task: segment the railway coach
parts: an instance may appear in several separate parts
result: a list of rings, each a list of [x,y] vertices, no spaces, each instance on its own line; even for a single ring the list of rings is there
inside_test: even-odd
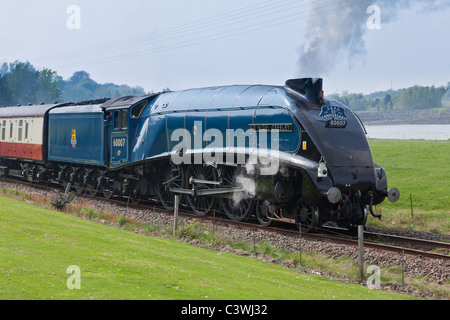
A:
[[[10,169],[23,171],[23,175],[27,176],[28,169],[38,166],[44,166],[47,160],[48,144],[48,112],[58,104],[48,104],[50,105],[26,106],[21,106],[4,108],[0,108],[0,157],[2,165],[0,173],[5,174]]]

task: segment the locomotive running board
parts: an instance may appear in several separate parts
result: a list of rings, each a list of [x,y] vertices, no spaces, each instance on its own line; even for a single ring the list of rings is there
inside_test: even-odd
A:
[[[205,196],[220,195],[229,194],[237,192],[243,192],[246,190],[242,188],[221,188],[203,189],[197,190],[193,189],[173,188],[172,188],[167,189],[171,192],[179,194],[185,194],[195,196]]]

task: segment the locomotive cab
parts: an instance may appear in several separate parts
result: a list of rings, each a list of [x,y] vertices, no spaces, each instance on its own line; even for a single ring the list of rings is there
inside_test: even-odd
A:
[[[129,113],[127,108],[123,108],[121,109],[113,110],[112,115],[112,120],[109,124],[110,135],[109,150],[109,158],[111,167],[117,167],[125,165],[128,161],[128,145],[129,139],[128,135]]]
[[[131,160],[131,155],[136,134],[137,134],[140,123],[140,118],[143,111],[148,104],[148,100],[147,97],[124,97],[122,98],[114,99],[109,101],[102,106],[105,113],[105,128],[108,138],[107,146],[108,162],[110,168],[117,168],[125,166],[129,164]]]

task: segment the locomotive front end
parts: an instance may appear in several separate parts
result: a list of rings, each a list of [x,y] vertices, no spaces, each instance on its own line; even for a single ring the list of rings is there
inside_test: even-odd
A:
[[[308,202],[319,208],[321,221],[336,221],[340,226],[350,228],[366,223],[367,211],[377,218],[382,218],[373,212],[373,205],[383,202],[387,196],[393,203],[399,199],[399,191],[394,188],[387,192],[387,178],[385,170],[374,163],[370,147],[366,135],[365,129],[359,117],[343,104],[335,100],[324,98],[322,88],[322,79],[296,79],[286,81],[286,90],[288,94],[295,102],[294,112],[305,131],[302,140],[302,148],[298,154],[302,156],[318,162],[317,171],[308,170],[310,182],[316,187],[319,194],[304,189],[303,197]]]

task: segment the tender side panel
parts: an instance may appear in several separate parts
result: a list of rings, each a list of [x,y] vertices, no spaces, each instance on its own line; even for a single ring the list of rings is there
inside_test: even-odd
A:
[[[49,118],[49,151],[48,160],[53,161],[66,162],[91,165],[104,166],[106,161],[104,146],[105,146],[104,121],[102,112],[90,113],[50,113]]]

